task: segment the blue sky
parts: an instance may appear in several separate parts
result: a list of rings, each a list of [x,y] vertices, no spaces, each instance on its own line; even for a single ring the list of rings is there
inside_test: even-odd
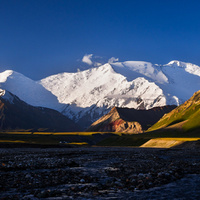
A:
[[[189,62],[200,65],[200,2],[191,0],[166,0],[162,1],[152,0],[64,0],[0,0],[0,71],[7,69],[12,69],[21,73],[35,80],[40,79],[55,73],[76,71],[82,65],[81,60],[85,54],[93,54],[93,56],[100,56],[107,60],[111,57],[119,58],[119,61],[134,60],[140,60],[160,64],[165,64],[174,59]]]

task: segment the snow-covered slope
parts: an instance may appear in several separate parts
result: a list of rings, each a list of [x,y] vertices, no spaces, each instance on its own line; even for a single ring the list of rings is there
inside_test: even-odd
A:
[[[200,67],[196,65],[194,65],[190,63],[186,63],[178,61],[172,61],[162,67],[162,69],[163,73],[167,76],[169,80],[169,84],[160,85],[164,92],[165,90],[166,95],[170,94],[177,97],[181,103],[182,103],[190,98],[194,93],[200,89]]]
[[[146,78],[148,80],[153,81],[157,83],[162,83],[160,84],[168,83],[168,79],[165,74],[161,71],[161,69],[159,65],[153,65],[153,64],[149,62],[137,61],[127,61],[125,62],[121,62],[113,63],[111,64],[114,70],[119,73],[125,76],[128,80],[132,80],[135,78],[142,76]]]
[[[74,104],[78,107],[82,108],[86,108],[91,106],[95,104],[99,107],[107,106],[112,107],[114,103],[121,107],[123,106],[134,107],[140,107],[139,103],[135,104],[135,100],[139,98],[143,98],[147,101],[149,101],[145,107],[151,107],[151,100],[155,101],[155,96],[157,97],[163,94],[160,89],[155,83],[147,81],[145,78],[139,77],[131,81],[127,81],[126,77],[120,74],[116,73],[113,69],[110,64],[105,64],[103,66],[76,73],[65,73],[54,75],[40,81],[40,83],[47,89],[57,96],[60,103],[67,104]]]
[[[50,108],[54,109],[59,110],[61,109],[61,105],[58,102],[57,97],[55,97],[52,93],[47,90],[40,84],[28,78],[21,74],[11,70],[7,70],[1,73],[0,74],[0,88],[7,90],[19,97],[20,99],[33,106],[38,106]]]
[[[176,61],[172,61],[166,65],[154,65],[148,62],[136,61],[128,61],[123,63],[119,62],[110,64],[106,64],[99,67],[75,73],[64,73],[51,76],[40,81],[41,86],[42,85],[53,94],[58,97],[59,102],[63,104],[69,104],[63,111],[63,113],[73,119],[77,122],[81,122],[87,126],[88,122],[96,120],[114,106],[120,107],[137,108],[135,109],[142,108],[148,109],[157,106],[171,105],[173,104],[178,105],[188,99],[196,91],[200,89],[200,67],[187,63]]]
[[[54,75],[40,81],[40,83],[47,89],[57,96],[60,103],[65,104],[71,104],[71,106],[67,106],[63,112],[66,115],[77,122],[81,123],[82,127],[86,124],[87,127],[92,121],[97,120],[100,116],[104,115],[108,110],[114,106],[122,107],[137,108],[147,109],[155,106],[166,105],[166,100],[162,90],[153,82],[150,82],[143,77],[139,77],[131,81],[127,81],[126,77],[114,71],[110,64],[106,64],[99,67],[76,73],[65,73]]]
[[[1,88],[6,89],[18,96],[23,100],[32,105],[43,106],[56,109],[80,124],[84,127],[88,126],[93,122],[108,112],[113,106],[121,107],[149,109],[156,106],[173,105],[171,104],[179,105],[191,97],[193,93],[200,89],[200,67],[192,64],[178,61],[172,61],[165,65],[160,65],[139,61],[128,61],[124,62],[118,62],[104,65],[75,73],[61,73],[45,78],[40,81],[36,82],[18,73],[11,71],[6,71],[0,74],[0,84]]]
[[[179,61],[172,61],[165,65],[159,65],[155,64],[155,65],[148,62],[134,61],[129,61],[121,63],[116,63],[112,64],[113,69],[117,72],[124,75],[128,80],[132,80],[132,78],[139,77],[141,76],[148,80],[148,81],[153,82],[161,88],[166,98],[167,105],[172,104],[171,97],[177,100],[177,105],[185,101],[192,96],[194,92],[198,91],[200,88],[200,67],[196,65]]]

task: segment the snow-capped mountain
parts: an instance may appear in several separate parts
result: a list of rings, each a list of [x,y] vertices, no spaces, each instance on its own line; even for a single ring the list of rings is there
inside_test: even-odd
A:
[[[174,103],[172,99],[176,101],[176,105],[182,103],[192,96],[193,94],[192,92],[198,91],[200,87],[200,67],[196,65],[179,61],[172,61],[165,65],[159,65],[146,62],[130,61],[120,63],[116,63],[112,64],[113,69],[117,72],[124,75],[128,80],[132,80],[132,78],[140,77],[140,76],[144,77],[147,81],[153,82],[162,89],[164,95],[166,100],[166,104],[170,104]]]
[[[53,108],[58,110],[84,127],[88,126],[94,121],[108,112],[113,107],[125,107],[139,109],[149,109],[158,106],[171,105],[173,104],[178,105],[191,97],[193,93],[200,89],[200,67],[192,64],[178,61],[172,61],[165,65],[160,65],[139,61],[128,61],[122,62],[108,63],[98,67],[74,73],[62,73],[45,78],[37,82],[31,80],[18,73],[11,71],[6,71],[0,74],[0,85],[2,88],[12,92],[23,100],[33,105],[43,106]]]
[[[57,96],[60,103],[65,104],[70,104],[62,112],[69,117],[77,122],[84,123],[88,125],[94,120],[105,114],[108,110],[114,106],[120,107],[139,108],[150,108],[156,106],[165,105],[166,103],[165,97],[162,90],[153,82],[148,81],[144,77],[140,77],[136,78],[129,82],[126,77],[120,74],[115,72],[110,64],[106,64],[99,67],[76,73],[63,73],[48,77],[40,81],[40,84]]]
[[[64,73],[51,76],[41,80],[39,83],[58,97],[59,102],[63,104],[70,104],[63,111],[63,113],[78,122],[89,124],[85,119],[89,121],[93,121],[108,112],[108,110],[114,106],[121,107],[148,109],[158,106],[171,105],[173,104],[178,105],[186,100],[196,91],[200,89],[200,67],[192,64],[178,61],[172,61],[165,65],[155,65],[148,62],[129,61],[125,62],[119,62],[110,64],[106,64],[99,67],[76,73]]]
[[[43,86],[27,77],[17,72],[11,70],[7,70],[1,73],[0,74],[0,86],[1,88],[10,92],[19,97],[20,99],[33,106],[47,107],[48,108],[59,110],[61,109],[61,105],[58,102],[57,97],[53,95],[50,91],[46,90]]]

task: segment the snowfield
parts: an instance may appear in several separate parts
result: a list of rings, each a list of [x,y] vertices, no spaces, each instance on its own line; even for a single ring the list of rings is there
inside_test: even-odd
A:
[[[108,63],[98,67],[74,73],[62,73],[47,77],[39,81],[34,81],[16,72],[10,70],[0,73],[0,87],[13,93],[26,102],[34,106],[41,106],[55,109],[77,122],[83,127],[87,127],[94,121],[110,110],[113,106],[141,109],[149,109],[156,106],[173,105],[171,104],[179,105],[192,96],[194,92],[198,91],[200,88],[200,67],[196,65],[179,61],[172,61],[165,65],[159,65],[141,61],[128,61],[122,62]]]

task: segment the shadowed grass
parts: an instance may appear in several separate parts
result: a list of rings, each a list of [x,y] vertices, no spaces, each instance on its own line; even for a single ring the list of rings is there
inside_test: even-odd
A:
[[[95,144],[106,137],[108,137],[112,135],[116,135],[119,136],[123,134],[119,133],[109,133],[89,132],[40,132],[1,132],[0,135],[0,142],[13,141],[13,142],[18,141],[22,141],[26,143],[35,144],[54,144],[52,145],[59,144],[73,144],[88,144],[92,145]]]

